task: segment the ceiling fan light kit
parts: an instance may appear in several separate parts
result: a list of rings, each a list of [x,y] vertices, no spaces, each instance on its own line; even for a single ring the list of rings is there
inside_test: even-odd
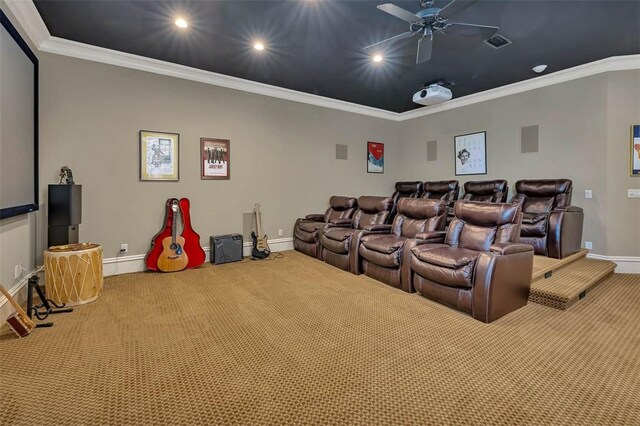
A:
[[[432,54],[434,34],[439,33],[450,36],[478,38],[489,40],[499,31],[499,27],[449,21],[449,15],[456,12],[454,4],[459,5],[455,0],[450,2],[442,8],[433,7],[433,0],[421,0],[420,5],[424,8],[415,14],[390,3],[379,5],[377,8],[397,18],[409,23],[409,30],[405,32],[365,47],[367,51],[389,45],[400,40],[418,36],[416,59],[416,65],[430,60]]]

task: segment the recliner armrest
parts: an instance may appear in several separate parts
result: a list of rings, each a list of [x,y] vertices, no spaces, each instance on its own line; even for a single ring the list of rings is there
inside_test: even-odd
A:
[[[528,244],[514,243],[497,243],[491,245],[490,250],[492,252],[501,255],[507,255],[529,251],[533,251],[533,246]]]
[[[343,218],[337,218],[339,219],[334,219],[329,221],[328,223],[328,227],[351,227],[351,219]]]
[[[548,257],[561,259],[580,250],[582,235],[584,216],[583,209],[576,206],[558,207],[552,211],[549,217],[548,235]]]
[[[375,225],[370,225],[364,228],[365,233],[391,233],[392,225],[388,224],[377,224]]]
[[[324,222],[324,214],[310,214],[305,216],[305,219],[311,221]]]
[[[581,207],[575,206],[565,206],[563,207],[557,207],[553,210],[555,211],[574,212],[583,212],[583,210]]]
[[[416,234],[415,238],[418,244],[429,243],[443,243],[445,239],[446,235],[446,231],[432,231],[428,232],[420,233]]]

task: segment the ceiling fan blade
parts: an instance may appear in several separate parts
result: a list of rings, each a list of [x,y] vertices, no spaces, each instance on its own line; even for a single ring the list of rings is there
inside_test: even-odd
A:
[[[444,18],[449,17],[475,4],[478,0],[459,2],[457,0],[453,0],[441,8],[438,14]]]
[[[379,46],[388,44],[404,39],[409,38],[418,33],[409,31],[389,38],[373,44],[365,47],[364,50],[369,50],[375,47],[379,47]]]
[[[416,58],[416,65],[430,60],[432,54],[433,44],[433,34],[432,34],[421,37],[418,41],[418,44]]]
[[[444,30],[445,34],[450,35],[466,37],[476,37],[485,39],[489,39],[499,31],[499,27],[464,23],[450,22]]]
[[[414,14],[391,3],[385,3],[387,4],[378,5],[377,8],[385,12],[405,21],[411,23],[416,22],[421,20],[421,18]]]

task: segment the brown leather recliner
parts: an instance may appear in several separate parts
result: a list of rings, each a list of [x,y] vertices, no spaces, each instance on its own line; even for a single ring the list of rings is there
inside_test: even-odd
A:
[[[342,226],[350,224],[353,215],[357,208],[357,199],[354,197],[332,196],[329,201],[330,206],[324,214],[310,214],[303,218],[297,219],[294,228],[294,248],[299,251],[313,257],[320,258],[320,244],[319,235],[328,224]]]
[[[560,259],[579,251],[581,246],[582,232],[584,216],[582,208],[571,205],[572,187],[572,181],[568,179],[544,179],[540,180],[521,180],[516,182],[515,193],[512,202],[521,206],[523,217],[521,232],[521,242],[533,245],[536,254]]]
[[[451,180],[447,181],[424,181],[422,198],[435,199],[442,200],[446,202],[453,202],[457,200],[459,195],[459,182],[456,180]]]
[[[402,182],[395,182],[395,191],[392,195],[392,199],[393,203],[397,205],[398,201],[402,198],[418,198],[422,195],[423,191],[423,186],[422,182],[418,181],[406,181]]]
[[[518,206],[513,204],[458,201],[455,205],[455,218],[448,228],[444,244],[419,244],[411,250],[409,277],[415,290],[426,297],[470,314],[474,318],[487,323],[493,321],[514,310],[526,305],[531,285],[534,253],[531,245],[516,243],[520,233],[521,213]]]
[[[479,201],[497,203],[506,202],[508,194],[508,185],[506,180],[500,180],[476,181],[469,181],[464,184],[465,195],[460,199],[468,201]]]
[[[368,196],[360,196],[358,200],[358,209],[355,213],[349,226],[337,227],[329,223],[320,236],[321,250],[321,259],[332,265],[355,274],[359,274],[360,270],[357,260],[360,239],[364,234],[380,232],[385,232],[388,227],[379,227],[389,223],[392,209],[394,205],[390,197]]]
[[[391,215],[390,221],[392,221],[397,213],[397,209],[398,203],[401,198],[420,198],[423,192],[423,185],[421,181],[406,181],[402,182],[396,182],[395,187],[395,191],[392,195],[392,199],[394,206]]]
[[[408,271],[408,265],[411,249],[416,243],[416,239],[422,242],[444,242],[444,236],[444,230],[446,225],[447,203],[439,200],[419,199],[413,199],[403,198],[398,205],[398,213],[395,218],[392,225],[387,225],[389,234],[371,234],[363,236],[358,249],[362,272],[371,277],[395,287],[409,292],[411,287]]]

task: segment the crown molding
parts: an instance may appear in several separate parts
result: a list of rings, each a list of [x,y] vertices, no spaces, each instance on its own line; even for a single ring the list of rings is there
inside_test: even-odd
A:
[[[124,67],[208,84],[287,100],[354,113],[390,120],[394,120],[397,114],[389,111],[293,90],[270,85],[168,62],[113,50],[51,36],[40,45],[41,51]]]
[[[37,49],[40,49],[41,44],[46,40],[50,38],[50,34],[45,24],[35,6],[32,0],[5,0],[5,4],[18,21],[20,25],[25,31]]]
[[[4,0],[7,5],[34,44],[41,51],[154,73],[286,100],[379,118],[400,122],[478,103],[606,72],[640,69],[640,55],[616,56],[577,66],[530,79],[451,100],[438,105],[424,107],[403,113],[398,113],[261,83],[176,64],[81,43],[51,36],[32,0]]]
[[[441,104],[422,108],[398,114],[398,122],[417,118],[486,101],[524,92],[606,72],[640,69],[640,55],[628,55],[611,57],[548,74],[527,80],[522,81],[451,100]]]

